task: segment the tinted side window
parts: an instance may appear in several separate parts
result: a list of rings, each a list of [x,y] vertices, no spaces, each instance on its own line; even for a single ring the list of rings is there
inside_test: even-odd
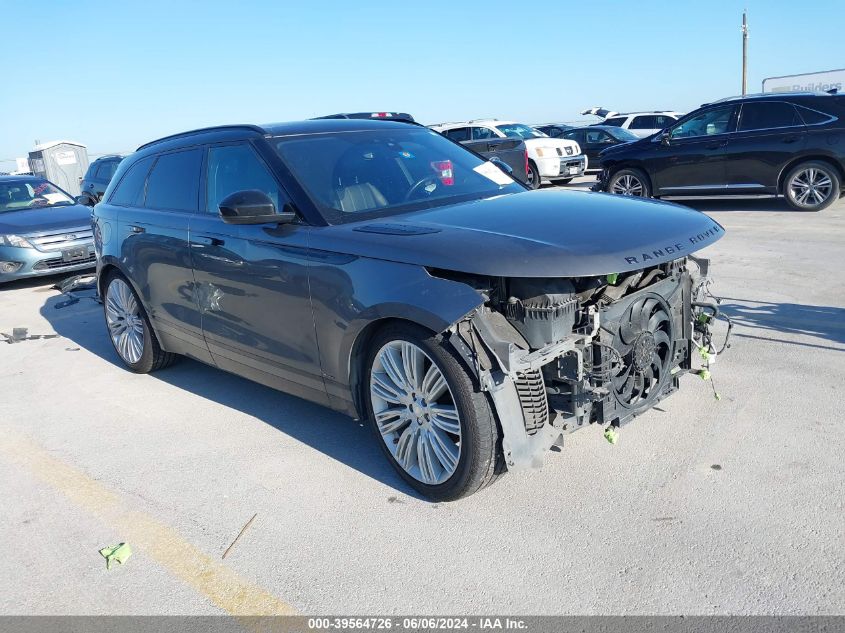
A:
[[[110,203],[120,205],[139,206],[142,204],[144,196],[144,187],[147,175],[155,157],[148,157],[138,161],[129,168],[124,175],[112,194],[109,201]]]
[[[586,140],[587,144],[611,144],[615,141],[608,133],[602,130],[589,130],[586,135]]]
[[[676,119],[670,116],[666,115],[656,115],[654,118],[654,128],[664,129],[674,123]]]
[[[99,164],[97,168],[96,177],[101,180],[106,181],[110,181],[114,174],[119,163],[113,160],[104,161]]]
[[[627,118],[628,117],[616,117],[607,119],[601,124],[612,126],[619,127],[623,125]]]
[[[449,138],[454,141],[461,142],[470,140],[470,128],[465,127],[463,128],[458,128],[445,131],[444,134]]]
[[[471,127],[472,140],[484,140],[497,138],[496,134],[492,130],[488,128],[480,127]]]
[[[740,116],[739,131],[768,129],[803,125],[793,105],[785,102],[752,102],[743,104]]]
[[[256,190],[264,192],[272,199],[276,209],[280,211],[287,200],[272,174],[250,145],[246,144],[212,147],[209,150],[207,172],[207,212],[216,215],[219,211],[219,203],[227,196],[234,192],[246,190]]]
[[[832,116],[818,111],[798,106],[797,108],[801,117],[806,125],[811,125],[823,123],[831,120]]]
[[[693,115],[671,128],[670,134],[672,139],[702,137],[726,133],[732,131],[732,120],[735,107],[731,105],[704,110]]]
[[[194,149],[160,155],[157,160],[150,175],[148,184],[145,204],[146,208],[194,211],[198,209],[198,196],[202,157],[202,149]]]
[[[652,115],[641,115],[634,118],[629,126],[629,129],[653,129],[658,127],[656,121],[656,117]]]

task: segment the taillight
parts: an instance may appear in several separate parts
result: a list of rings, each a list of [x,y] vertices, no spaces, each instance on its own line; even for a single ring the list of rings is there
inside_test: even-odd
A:
[[[524,152],[525,172],[527,175],[529,172],[529,162],[528,153],[526,149]]]
[[[448,186],[454,185],[453,167],[450,159],[442,161],[434,161],[430,163],[433,170],[437,173],[438,177],[443,185]]]

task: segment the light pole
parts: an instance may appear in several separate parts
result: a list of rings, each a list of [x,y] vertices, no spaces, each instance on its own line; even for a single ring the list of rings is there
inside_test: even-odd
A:
[[[746,11],[744,10],[742,18],[742,96],[746,95],[747,89],[747,51],[748,29]]]

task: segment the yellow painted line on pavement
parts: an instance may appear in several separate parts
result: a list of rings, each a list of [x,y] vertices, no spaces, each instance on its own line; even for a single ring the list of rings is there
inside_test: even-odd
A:
[[[153,558],[157,563],[231,615],[292,615],[298,613],[293,607],[245,579],[228,567],[205,553],[182,537],[176,530],[144,513],[126,509],[119,495],[79,470],[53,456],[29,438],[4,427],[0,432],[0,450],[35,476],[66,496],[71,502],[99,518],[114,528],[124,541]]]

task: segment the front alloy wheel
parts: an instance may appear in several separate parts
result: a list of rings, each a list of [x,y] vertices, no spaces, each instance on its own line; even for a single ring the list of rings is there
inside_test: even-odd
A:
[[[368,342],[369,352],[364,369],[366,414],[386,456],[401,477],[421,494],[433,500],[452,500],[470,495],[493,482],[504,469],[497,425],[486,395],[479,391],[464,365],[443,338],[417,325],[405,322],[396,322],[382,327]]]
[[[612,176],[608,187],[608,191],[613,194],[640,197],[646,197],[649,195],[647,185],[640,174],[632,170],[623,170]]]
[[[429,485],[441,484],[454,474],[461,454],[461,423],[451,390],[441,370],[415,343],[404,341],[391,341],[380,349],[371,368],[370,387],[374,418],[381,436],[393,458],[414,479]]]

